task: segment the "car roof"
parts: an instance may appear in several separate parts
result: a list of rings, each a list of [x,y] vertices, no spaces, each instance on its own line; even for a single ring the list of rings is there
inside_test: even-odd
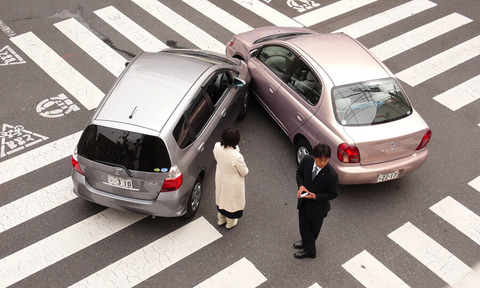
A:
[[[329,75],[335,86],[382,78],[390,77],[389,72],[385,70],[382,64],[367,51],[365,47],[344,33],[326,34],[314,34],[299,36],[285,40],[298,48],[297,49],[302,50],[321,66],[325,72]]]
[[[196,57],[187,56],[177,53],[166,53],[161,51],[152,53],[144,52],[139,55],[128,65],[127,69],[115,84],[103,105],[94,120],[117,122],[144,127],[159,132],[173,112],[192,86],[205,71],[214,64],[208,61],[203,61]]]

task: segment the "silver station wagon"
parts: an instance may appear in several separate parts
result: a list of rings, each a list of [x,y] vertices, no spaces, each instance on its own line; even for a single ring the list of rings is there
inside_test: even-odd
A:
[[[248,107],[248,97],[247,88],[250,78],[246,64],[238,59],[230,59],[218,53],[195,50],[168,49],[154,53],[141,53],[129,64],[99,105],[84,131],[72,157],[74,193],[84,199],[105,206],[154,216],[173,217],[181,216],[192,217],[198,209],[202,194],[202,181],[214,161],[212,150],[215,142],[219,141],[223,129],[234,124],[237,119],[245,117]]]
[[[246,61],[252,78],[250,87],[253,94],[289,137],[296,147],[297,164],[319,141],[328,144],[334,152],[330,161],[338,173],[340,184],[376,183],[399,178],[420,167],[425,161],[428,154],[427,145],[431,137],[431,130],[411,104],[403,88],[386,66],[367,49],[356,40],[342,33],[324,34],[305,28],[263,27],[236,35],[226,46],[226,54]]]

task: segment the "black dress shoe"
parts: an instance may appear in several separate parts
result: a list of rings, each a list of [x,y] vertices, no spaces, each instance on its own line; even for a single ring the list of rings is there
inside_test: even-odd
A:
[[[303,243],[301,240],[296,242],[293,244],[293,246],[296,250],[297,249],[303,249],[304,247]]]
[[[304,252],[306,251],[300,251],[302,252],[298,252],[294,253],[294,257],[298,259],[309,258],[316,258],[316,256],[314,255],[309,255]]]

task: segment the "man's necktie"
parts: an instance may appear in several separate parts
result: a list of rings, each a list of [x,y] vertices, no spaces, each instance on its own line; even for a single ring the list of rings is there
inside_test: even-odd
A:
[[[318,173],[318,167],[315,166],[313,171],[312,174],[312,180],[315,178]]]

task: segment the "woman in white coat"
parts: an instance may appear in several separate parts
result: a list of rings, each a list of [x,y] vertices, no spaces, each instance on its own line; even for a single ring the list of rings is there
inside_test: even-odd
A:
[[[221,142],[217,142],[214,147],[213,152],[216,162],[215,186],[216,202],[218,213],[218,225],[222,225],[226,224],[227,229],[234,227],[242,216],[245,205],[245,183],[244,178],[248,173],[248,169],[238,146],[240,139],[240,133],[236,128],[230,127],[222,131]]]

